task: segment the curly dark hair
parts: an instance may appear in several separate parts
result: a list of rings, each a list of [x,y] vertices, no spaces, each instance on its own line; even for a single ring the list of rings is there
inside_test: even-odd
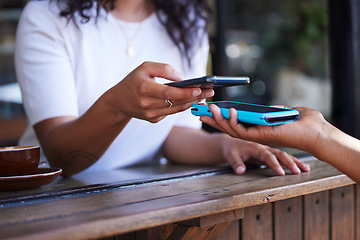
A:
[[[191,63],[192,52],[191,51],[200,32],[206,33],[212,14],[211,10],[206,0],[153,0],[157,17],[166,29],[169,36],[179,49],[180,51],[185,57],[190,67]],[[56,0],[60,7],[62,5],[60,15],[67,18],[69,21],[71,20],[75,21],[75,14],[78,13],[81,17],[81,23],[86,23],[93,17],[98,18],[102,6],[107,12],[114,9],[114,2],[117,0]],[[95,3],[97,9],[96,16],[91,16],[91,11],[87,11],[93,8]],[[204,22],[204,24],[199,25],[199,20]]]

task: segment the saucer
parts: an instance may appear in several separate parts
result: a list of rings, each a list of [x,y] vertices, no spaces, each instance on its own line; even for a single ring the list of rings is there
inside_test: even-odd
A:
[[[36,173],[34,174],[28,175],[14,176],[0,177],[0,191],[4,192],[5,191],[16,191],[34,189],[50,183],[56,179],[58,175],[62,174],[62,169],[58,168],[38,168]]]

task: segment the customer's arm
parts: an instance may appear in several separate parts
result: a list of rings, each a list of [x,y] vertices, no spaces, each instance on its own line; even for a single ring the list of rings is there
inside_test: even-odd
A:
[[[219,108],[211,104],[210,109],[214,118],[204,116],[199,119],[204,122],[225,132],[234,137],[271,145],[295,148],[308,152],[319,159],[332,165],[347,175],[359,184],[360,182],[360,169],[357,167],[360,163],[360,141],[346,134],[335,127],[325,120],[321,113],[312,109],[302,107],[296,108],[300,113],[300,120],[295,122],[276,126],[259,126],[246,128],[237,121],[237,113],[234,108],[230,110],[230,117],[229,121],[223,118]]]

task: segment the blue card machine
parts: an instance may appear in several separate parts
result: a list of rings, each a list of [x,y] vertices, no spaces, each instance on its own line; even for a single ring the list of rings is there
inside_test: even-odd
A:
[[[259,125],[276,125],[283,124],[296,121],[300,118],[299,112],[295,109],[291,109],[278,107],[273,107],[264,105],[260,105],[240,102],[226,101],[221,101],[217,102],[210,102],[207,104],[216,104],[220,109],[222,113],[225,118],[229,119],[229,109],[234,107],[237,111],[238,117],[239,122],[254,124]],[[212,115],[207,105],[201,104],[193,104],[191,110],[192,114],[199,116],[206,115],[212,117]]]

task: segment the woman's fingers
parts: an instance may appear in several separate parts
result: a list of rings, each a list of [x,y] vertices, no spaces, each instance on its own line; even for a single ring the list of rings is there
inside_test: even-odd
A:
[[[175,81],[179,81],[184,77],[169,65],[160,63],[150,62],[146,62],[142,64],[128,75],[113,88],[112,101],[117,108],[119,110],[123,112],[125,116],[143,119],[152,122],[157,122],[159,121],[168,115],[183,111],[189,108],[194,104],[214,95],[213,89],[189,88],[178,88],[169,86],[155,82],[156,77],[164,78]]]
[[[162,63],[149,62],[145,62],[136,69],[140,72],[139,77],[143,77],[149,79],[143,82],[138,88],[138,92],[140,96],[148,96],[153,97],[159,100],[171,100],[175,104],[183,104],[210,97],[214,95],[213,89],[189,88],[180,88],[172,87],[161,84],[155,83],[155,78],[163,78],[169,80],[175,81],[179,81],[183,79],[182,74],[176,71],[171,65]]]
[[[231,139],[233,140],[229,140],[228,144],[224,145],[224,149],[225,157],[236,173],[240,174],[244,173],[246,169],[245,162],[250,160],[254,160],[262,162],[272,169],[276,174],[281,175],[285,175],[284,167],[286,167],[290,172],[294,174],[298,174],[302,172],[306,172],[310,171],[310,166],[302,162],[295,157],[281,150],[263,145],[251,142],[235,139]]]
[[[263,151],[259,151],[257,155],[257,159],[263,162],[272,169],[277,174],[281,176],[285,175],[285,171],[284,170],[279,162],[280,160],[273,152],[266,150],[261,150]],[[298,173],[297,171],[296,173]]]

